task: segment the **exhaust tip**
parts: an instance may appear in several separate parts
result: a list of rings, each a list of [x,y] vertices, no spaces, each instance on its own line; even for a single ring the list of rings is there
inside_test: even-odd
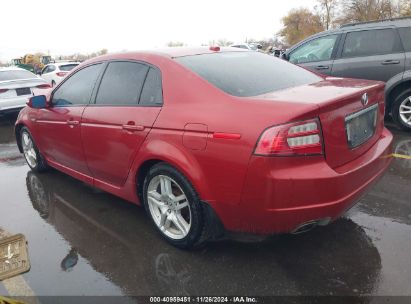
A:
[[[307,232],[313,229],[314,228],[318,225],[318,221],[308,221],[310,222],[306,222],[300,225],[295,229],[290,233],[292,234],[299,234]]]
[[[298,234],[307,232],[311,230],[317,226],[325,226],[329,224],[331,222],[331,218],[329,217],[327,217],[322,219],[316,220],[312,220],[304,223],[298,226],[290,233],[293,234]]]

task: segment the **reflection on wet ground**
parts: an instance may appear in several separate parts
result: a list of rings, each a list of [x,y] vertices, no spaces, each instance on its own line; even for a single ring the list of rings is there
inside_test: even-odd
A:
[[[12,123],[2,123],[0,129],[0,227],[11,232],[25,234],[29,242],[29,249],[32,269],[23,277],[38,295],[274,295],[410,295],[411,267],[409,256],[411,249],[411,160],[395,159],[389,171],[367,196],[344,217],[332,224],[298,236],[280,236],[253,243],[228,240],[212,243],[201,249],[190,252],[178,250],[164,242],[154,229],[142,209],[84,184],[56,171],[40,174],[29,171],[18,152],[14,142]],[[411,155],[411,135],[394,129],[397,153]]]

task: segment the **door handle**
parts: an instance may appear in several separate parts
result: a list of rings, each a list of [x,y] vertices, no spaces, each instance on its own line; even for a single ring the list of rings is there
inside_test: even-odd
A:
[[[131,124],[124,124],[126,125],[122,125],[122,129],[128,131],[133,132],[138,131],[142,131],[146,128],[144,126]]]
[[[400,64],[400,61],[398,60],[388,60],[384,61],[380,64],[385,65],[389,65]]]
[[[321,65],[320,66],[316,66],[315,69],[318,70],[325,70],[329,69],[329,66],[325,66]]]
[[[79,125],[80,122],[75,120],[67,120],[66,123],[71,126]]]

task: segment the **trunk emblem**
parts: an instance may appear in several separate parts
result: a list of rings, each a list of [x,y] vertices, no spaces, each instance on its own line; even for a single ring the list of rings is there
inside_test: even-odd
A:
[[[361,102],[363,106],[366,106],[367,105],[369,101],[368,94],[366,93],[364,93],[361,98]]]

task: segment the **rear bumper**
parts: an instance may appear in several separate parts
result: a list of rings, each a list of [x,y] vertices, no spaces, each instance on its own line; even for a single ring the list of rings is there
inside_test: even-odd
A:
[[[17,111],[26,106],[26,104],[31,96],[24,96],[20,97],[10,98],[4,99],[0,99],[0,112],[8,112]]]
[[[321,220],[325,223],[338,217],[353,205],[384,173],[391,162],[392,144],[392,134],[384,128],[381,138],[365,153],[356,159],[338,168],[331,168],[322,157],[308,157],[304,158],[288,157],[265,157],[255,156],[251,158],[240,205],[228,207],[217,211],[227,230],[267,234],[274,233],[291,232],[304,223]]]

